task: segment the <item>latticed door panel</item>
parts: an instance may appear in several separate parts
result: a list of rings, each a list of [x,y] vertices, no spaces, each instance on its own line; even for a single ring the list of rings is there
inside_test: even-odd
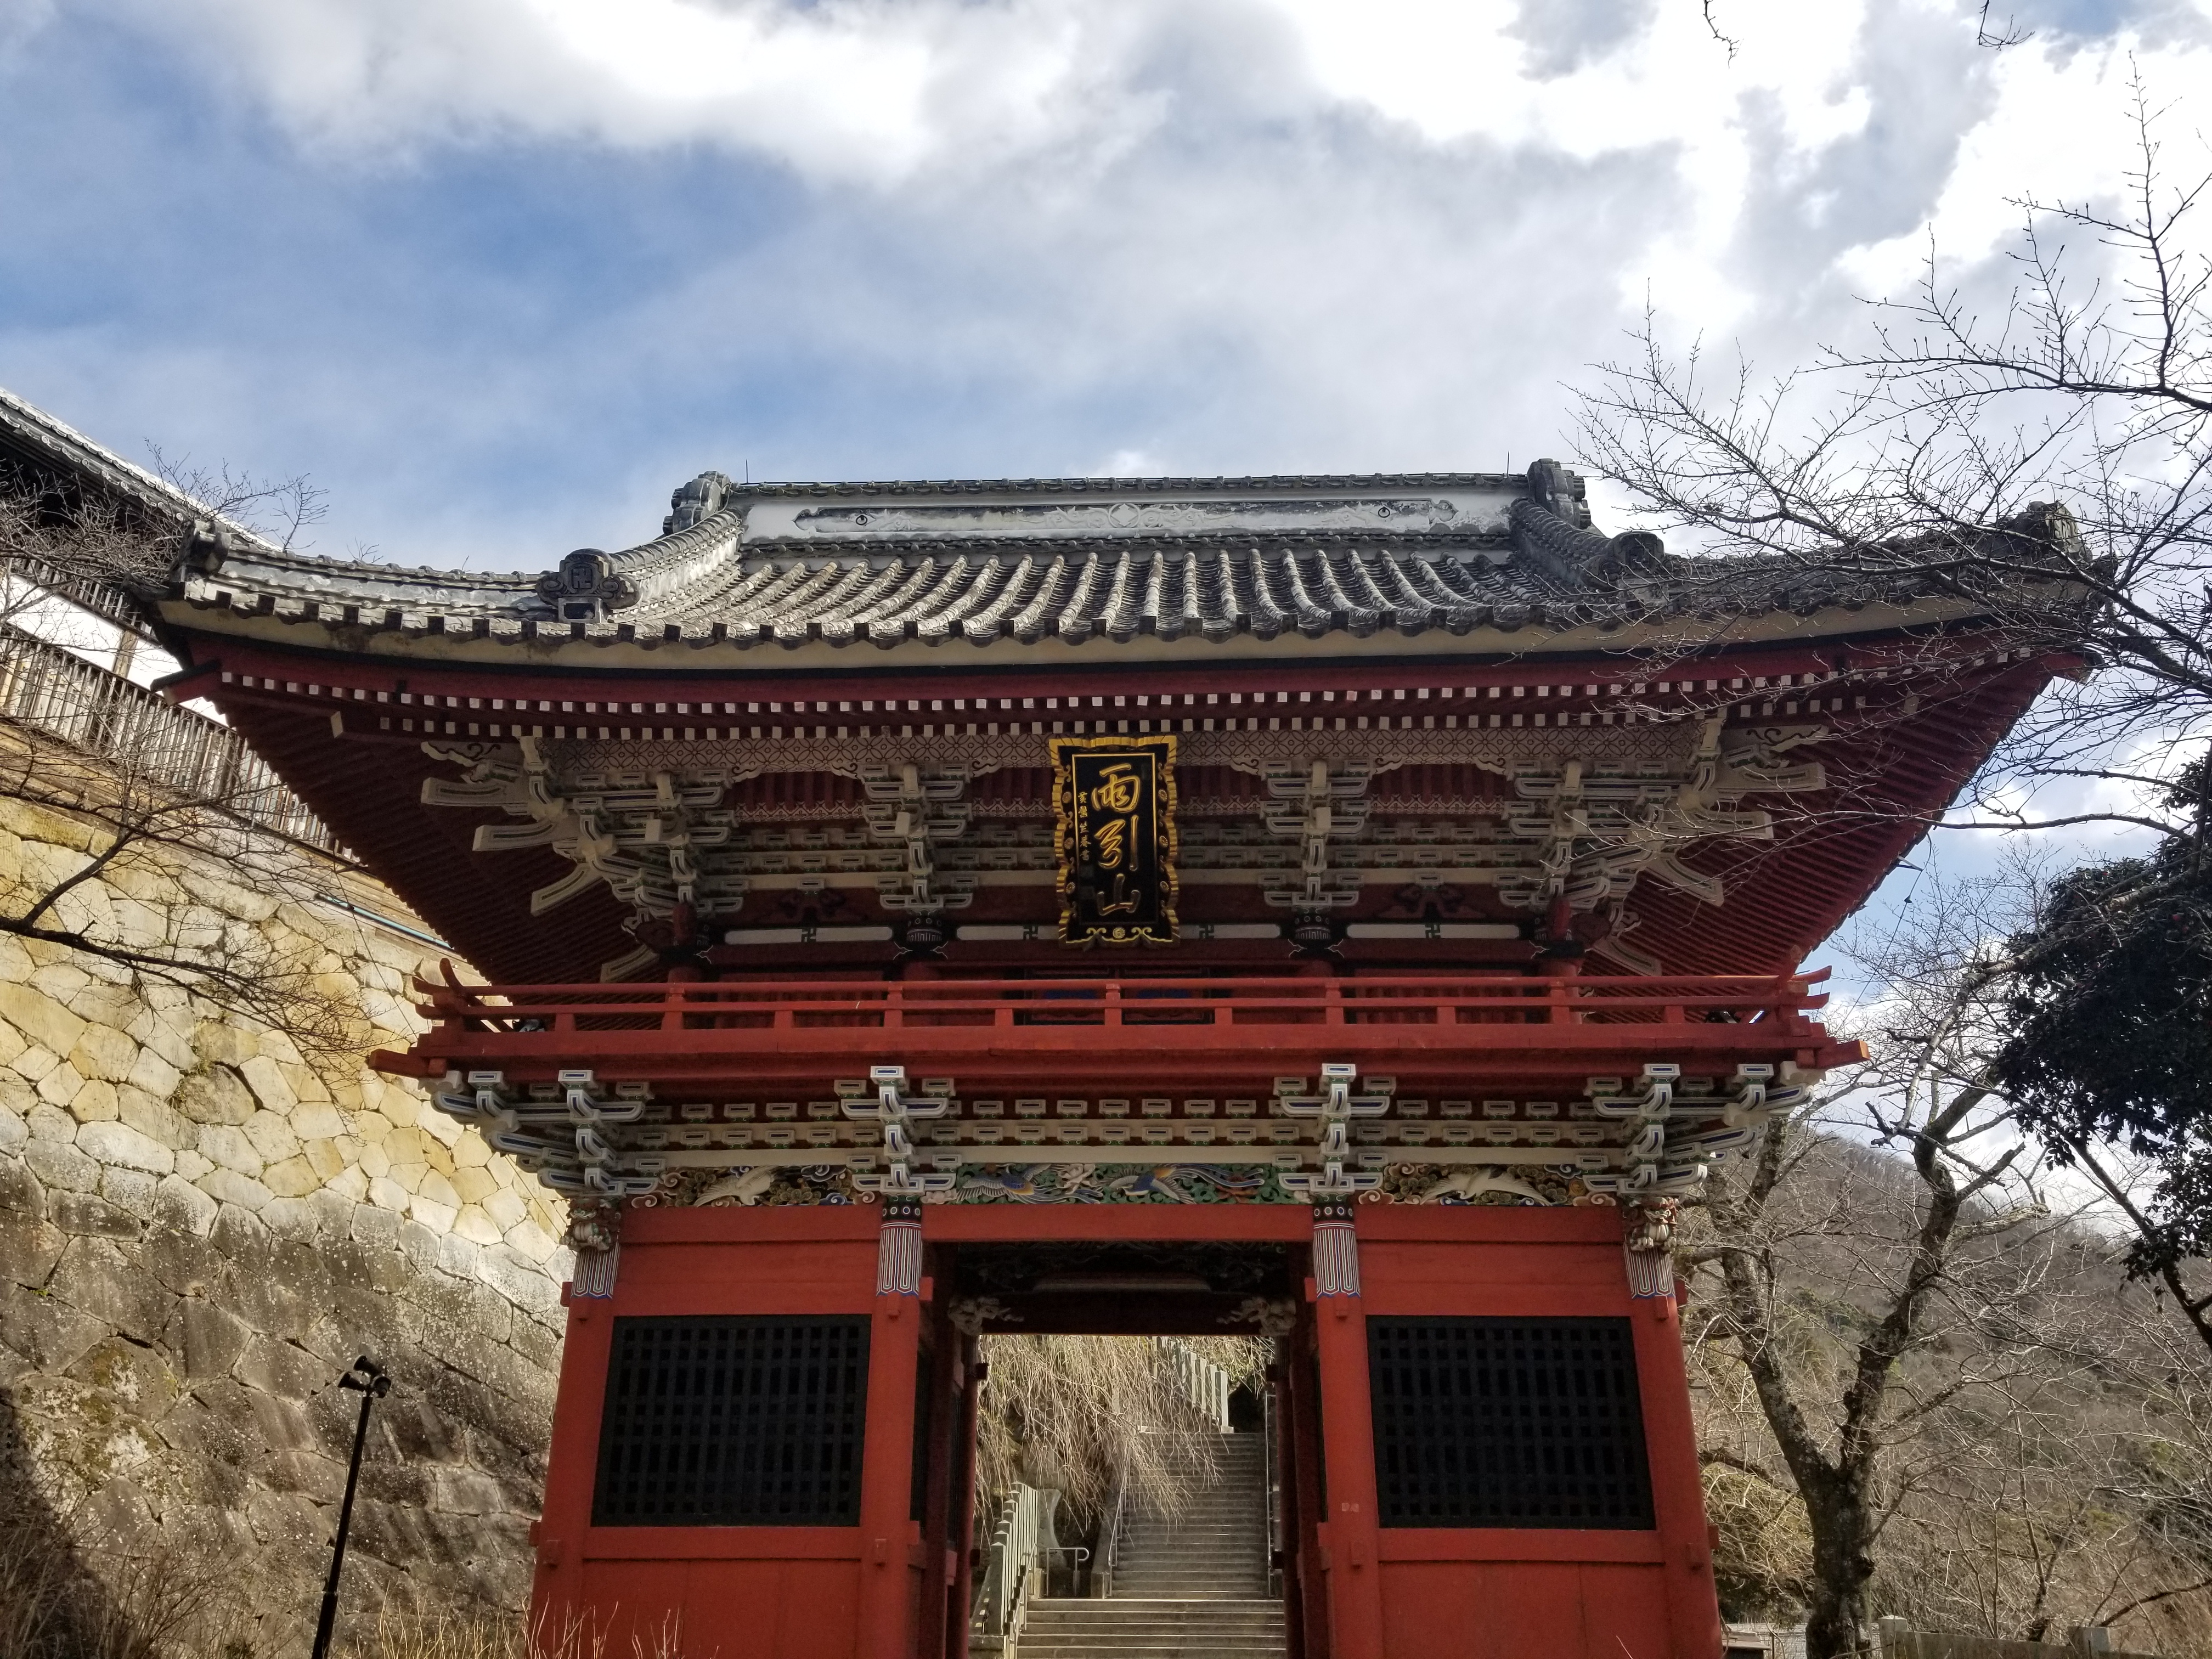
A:
[[[603,1413],[592,1516],[594,1526],[851,1526],[858,1523],[867,1382],[869,1322],[864,1316],[628,1317],[616,1319]]]
[[[1654,1524],[1631,1325],[1626,1318],[1372,1317],[1368,1322],[1380,1523],[1382,1527],[1648,1529]]]

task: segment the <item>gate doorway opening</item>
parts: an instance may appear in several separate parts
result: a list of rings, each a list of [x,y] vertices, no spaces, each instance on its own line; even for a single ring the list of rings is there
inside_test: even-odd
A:
[[[1287,1652],[1284,1474],[1298,1455],[1279,1433],[1278,1385],[1297,1307],[1291,1251],[1282,1244],[1084,1241],[1036,1246],[971,1243],[939,1251],[937,1266],[953,1287],[947,1323],[975,1334],[981,1379],[976,1474],[969,1540],[976,1583],[967,1609],[968,1652],[1027,1655],[1029,1659],[1104,1659],[1185,1652],[1275,1659]],[[947,1354],[924,1369],[947,1372],[959,1362]]]

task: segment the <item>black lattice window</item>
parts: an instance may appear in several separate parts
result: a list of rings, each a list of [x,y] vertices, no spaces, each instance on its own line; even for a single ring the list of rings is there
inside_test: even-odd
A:
[[[864,1317],[821,1316],[621,1317],[616,1320],[602,1420],[592,1522],[597,1526],[856,1525],[858,1521],[867,1379],[869,1322]]]
[[[1380,1317],[1367,1321],[1381,1526],[1644,1529],[1654,1525],[1630,1321],[1622,1318]]]

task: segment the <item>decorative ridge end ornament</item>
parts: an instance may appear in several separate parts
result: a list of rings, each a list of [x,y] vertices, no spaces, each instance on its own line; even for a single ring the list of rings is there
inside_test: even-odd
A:
[[[672,493],[672,512],[664,520],[662,532],[665,537],[694,527],[720,510],[732,483],[725,474],[712,471],[702,473]]]
[[[1148,738],[1053,738],[1049,745],[1054,779],[1056,884],[1061,904],[1061,941],[1076,945],[1172,945],[1177,937],[1176,738],[1164,735]]]
[[[1571,587],[1585,586],[1594,579],[1618,583],[1626,578],[1662,574],[1667,563],[1663,540],[1652,532],[1632,531],[1607,536],[1594,528],[1587,503],[1584,479],[1551,459],[1543,459],[1532,465],[1528,472],[1528,495],[1513,503],[1509,513],[1516,554],[1525,557],[1553,579]]]
[[[604,621],[608,612],[635,605],[639,597],[635,584],[625,576],[615,573],[612,558],[602,550],[588,548],[575,550],[564,557],[556,569],[538,578],[537,593],[563,623],[585,623]]]

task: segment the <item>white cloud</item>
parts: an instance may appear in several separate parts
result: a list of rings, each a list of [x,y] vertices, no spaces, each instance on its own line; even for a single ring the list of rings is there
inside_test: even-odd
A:
[[[700,237],[523,351],[368,293],[270,365],[244,312],[142,337],[124,323],[9,330],[0,347],[51,385],[86,387],[63,411],[100,431],[180,434],[200,453],[313,471],[334,489],[331,547],[365,539],[398,560],[532,563],[546,547],[649,530],[667,487],[702,465],[751,464],[757,475],[1323,470],[1489,467],[1562,452],[1563,382],[1584,380],[1650,292],[1665,325],[1786,367],[1851,325],[1852,296],[1908,277],[1931,214],[1954,247],[1985,255],[2012,191],[2081,193],[2119,168],[2117,67],[2132,49],[2166,95],[2199,99],[2212,76],[2188,32],[1976,52],[1969,7],[1943,0],[1719,8],[1742,46],[1732,60],[1691,0],[64,0],[54,29],[89,11],[153,33],[289,135],[305,170],[404,181],[459,155],[493,188],[515,157],[618,153],[634,168],[675,157],[696,177],[756,178],[763,161],[795,181],[761,222]],[[276,310],[323,302],[281,260],[236,276]],[[482,276],[530,303],[540,247]]]

